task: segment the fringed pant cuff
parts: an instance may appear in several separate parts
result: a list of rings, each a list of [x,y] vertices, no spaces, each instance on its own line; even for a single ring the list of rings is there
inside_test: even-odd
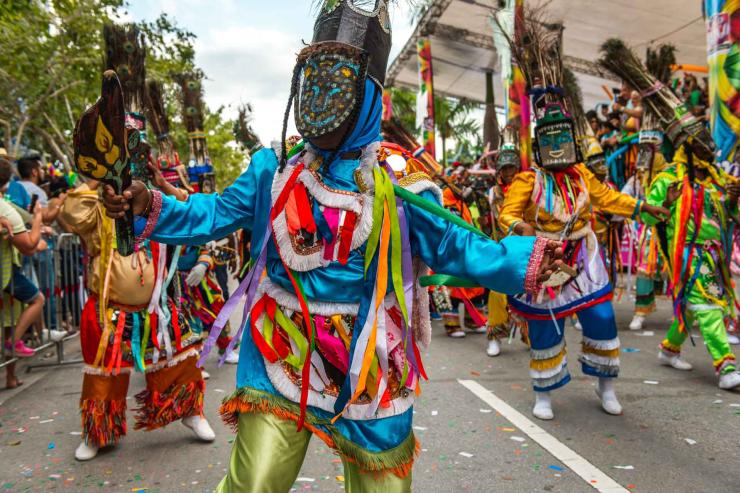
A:
[[[714,362],[714,367],[717,374],[721,375],[732,372],[736,370],[736,360],[734,355],[729,354]]]
[[[507,325],[500,324],[493,326],[489,325],[487,328],[487,340],[500,339],[504,339],[509,337],[510,329]]]
[[[343,436],[327,422],[307,413],[303,426],[323,441],[343,458],[355,464],[363,471],[382,475],[390,473],[404,479],[410,472],[414,461],[420,450],[420,445],[411,431],[406,439],[394,448],[380,452],[371,452]],[[281,419],[297,422],[300,410],[298,405],[279,396],[249,388],[241,388],[223,400],[220,411],[223,421],[236,431],[239,413],[269,413]]]
[[[117,443],[127,433],[126,412],[126,398],[129,382],[129,373],[111,374],[106,372],[102,369],[94,369],[86,366],[83,372],[83,379],[80,402],[81,422],[84,442],[90,445],[101,447]]]
[[[137,410],[135,429],[141,429],[152,430],[163,427],[172,422],[187,417],[202,414],[205,385],[201,372],[196,366],[196,358],[187,358],[173,366],[167,366],[159,370],[146,374],[147,384],[147,389],[136,395],[136,400],[139,406]]]
[[[98,447],[116,444],[127,433],[126,414],[126,403],[125,399],[106,401],[87,399],[81,399],[80,404],[83,438],[86,444]]]
[[[598,377],[615,377],[618,375],[620,362],[619,358],[620,350],[620,343],[618,338],[603,340],[596,340],[584,336],[582,343],[582,353],[579,358],[582,365],[582,370],[584,374]]]
[[[660,350],[664,352],[668,356],[673,356],[677,355],[681,353],[681,346],[675,345],[671,343],[666,339],[661,342],[660,346]]]

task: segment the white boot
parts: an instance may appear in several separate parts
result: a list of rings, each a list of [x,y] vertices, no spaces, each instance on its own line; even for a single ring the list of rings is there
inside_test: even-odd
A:
[[[239,355],[238,351],[234,350],[233,350],[229,352],[224,361],[227,364],[238,364],[239,360]]]
[[[501,351],[500,345],[498,340],[496,338],[492,338],[494,339],[489,340],[488,345],[486,350],[486,354],[491,357],[494,357],[499,355]]]
[[[629,329],[632,331],[637,331],[642,330],[645,317],[644,315],[636,314],[635,314],[632,320],[629,325]]]
[[[719,378],[719,388],[725,390],[730,390],[735,388],[740,387],[740,371],[734,371],[721,375]]]
[[[667,355],[664,351],[659,351],[658,356],[659,362],[663,365],[672,367],[676,369],[685,371],[692,370],[692,365],[688,362],[682,359],[680,353],[672,356]]]
[[[535,392],[535,404],[533,408],[533,415],[539,419],[544,420],[551,420],[555,417],[552,409],[551,398],[550,392]]]
[[[99,451],[99,447],[93,445],[89,445],[82,441],[75,451],[75,456],[76,460],[81,461],[87,461],[95,458]]]
[[[187,417],[182,419],[182,424],[191,429],[199,440],[206,442],[211,442],[215,440],[215,434],[214,432],[205,418],[198,415]]]
[[[622,407],[617,398],[615,392],[613,378],[600,377],[598,380],[598,387],[596,391],[597,395],[600,397],[603,410],[607,413],[613,415],[621,415],[623,411]]]

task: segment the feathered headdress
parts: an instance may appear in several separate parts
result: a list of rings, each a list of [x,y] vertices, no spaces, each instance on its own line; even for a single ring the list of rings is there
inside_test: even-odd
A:
[[[640,92],[644,102],[655,114],[660,120],[662,125],[666,130],[666,134],[677,148],[689,139],[695,145],[700,145],[710,152],[714,153],[714,144],[708,130],[703,123],[694,117],[683,102],[674,94],[672,90],[651,74],[634,53],[621,39],[611,38],[602,45],[601,50],[602,56],[599,62],[602,66],[627,82],[636,90]]]
[[[105,24],[103,30],[106,49],[106,56],[105,61],[106,69],[115,71],[122,85],[126,112],[140,112],[144,108],[145,100],[145,84],[146,76],[145,69],[146,47],[144,36],[136,26],[132,24],[125,25],[111,24]]]
[[[181,91],[182,115],[188,133],[190,154],[188,164],[188,173],[191,184],[199,183],[202,177],[206,175],[212,176],[213,170],[207,148],[206,135],[204,129],[204,110],[202,80],[205,76],[201,71],[197,70],[193,72],[172,75],[176,82],[180,85]]]
[[[173,185],[184,188],[192,192],[186,173],[181,163],[170,134],[170,126],[163,95],[163,86],[159,81],[149,80],[146,87],[147,111],[153,132],[156,138],[158,148],[157,163],[165,179]]]
[[[240,105],[238,112],[238,117],[234,124],[233,132],[236,139],[240,144],[243,150],[249,153],[255,152],[261,148],[263,148],[259,138],[252,128],[253,110],[250,103]]]
[[[677,63],[675,53],[677,48],[670,44],[662,44],[655,48],[648,47],[646,51],[646,68],[655,78],[665,84],[669,84],[671,79],[672,71],[671,67]]]

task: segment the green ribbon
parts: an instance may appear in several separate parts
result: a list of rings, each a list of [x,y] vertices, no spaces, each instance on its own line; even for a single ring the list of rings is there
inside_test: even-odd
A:
[[[471,288],[480,287],[480,285],[475,283],[472,281],[454,276],[443,274],[434,274],[432,275],[422,276],[419,280],[419,282],[422,287],[435,286],[444,286],[466,288]]]

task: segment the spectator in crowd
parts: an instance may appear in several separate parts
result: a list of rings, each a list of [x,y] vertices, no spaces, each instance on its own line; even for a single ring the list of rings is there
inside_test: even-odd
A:
[[[21,179],[20,183],[26,190],[29,196],[38,196],[38,201],[44,209],[43,215],[44,223],[48,225],[52,224],[56,219],[63,203],[66,197],[66,193],[62,193],[53,199],[49,199],[47,193],[41,185],[48,185],[48,178],[47,173],[42,163],[41,157],[37,153],[20,158],[17,163],[18,172]]]
[[[13,352],[16,357],[29,357],[34,354],[34,350],[26,346],[22,339],[27,330],[40,316],[44,305],[45,299],[36,286],[23,274],[16,257],[15,249],[22,254],[29,256],[46,249],[46,243],[41,239],[42,215],[41,205],[37,204],[34,209],[31,230],[28,231],[20,215],[12,205],[5,201],[4,194],[12,174],[12,165],[5,159],[0,158],[0,216],[3,220],[2,226],[5,236],[0,237],[0,285],[5,293],[22,303],[27,305],[16,322],[13,338],[5,339],[4,350]],[[7,384],[11,388],[20,385],[14,373],[14,368],[8,367]]]

